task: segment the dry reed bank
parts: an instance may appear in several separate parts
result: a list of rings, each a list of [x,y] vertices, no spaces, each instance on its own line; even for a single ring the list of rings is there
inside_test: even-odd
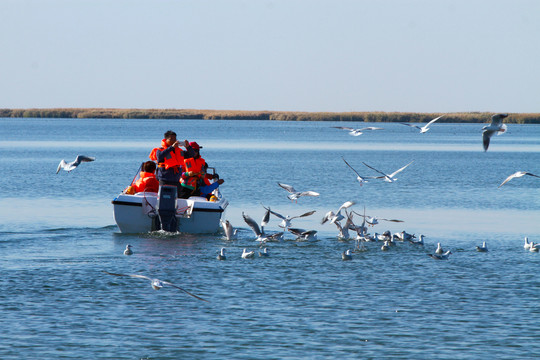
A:
[[[346,121],[369,122],[427,122],[436,117],[443,113],[375,112],[299,112],[265,111],[198,110],[192,109],[132,109],[100,108],[49,108],[45,109],[0,109],[0,117],[9,118],[72,118],[76,119],[89,118],[134,119],[191,119],[262,120],[293,121]],[[489,122],[493,113],[483,112],[464,112],[460,113],[448,113],[438,122],[455,123],[482,123]],[[540,113],[513,113],[506,119],[506,123],[533,124],[540,124]]]

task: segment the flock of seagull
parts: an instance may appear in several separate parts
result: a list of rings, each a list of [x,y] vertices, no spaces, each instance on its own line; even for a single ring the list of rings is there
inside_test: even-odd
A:
[[[491,137],[494,135],[500,135],[507,131],[507,126],[503,122],[503,120],[508,117],[508,114],[496,114],[492,116],[490,124],[482,128],[482,139],[484,151],[487,151],[490,143]],[[382,175],[377,177],[369,176],[362,176],[344,159],[343,159],[349,168],[357,174],[357,179],[360,184],[367,182],[367,179],[383,178],[385,181],[392,182],[395,175],[406,168],[410,163],[401,168],[389,175],[382,172],[363,162],[364,165],[374,170]],[[367,130],[383,130],[383,128],[376,127],[354,128],[340,126],[334,127],[335,128],[349,131],[349,134],[353,136],[358,136],[363,134]],[[419,129],[421,134],[423,134],[430,130],[430,126],[445,115],[442,115],[433,119],[423,126],[406,123],[399,123],[401,124]],[[538,178],[540,178],[540,176],[527,171],[517,171],[506,178],[499,186],[499,188],[514,178],[519,178],[526,175]]]
[[[376,233],[372,234],[368,233],[368,226],[374,227],[382,221],[395,222],[403,222],[402,220],[381,218],[365,215],[365,206],[363,215],[350,208],[356,204],[352,201],[346,201],[335,211],[328,211],[321,220],[321,224],[334,224],[338,231],[337,239],[344,241],[353,240],[357,243],[353,250],[347,249],[340,254],[343,261],[353,260],[353,253],[367,251],[364,243],[382,241],[381,251],[387,251],[399,241],[423,246],[425,235],[420,235],[417,241],[415,234],[410,234],[404,231],[393,234],[388,230],[381,234]],[[258,257],[267,257],[271,256],[265,243],[284,241],[285,230],[294,235],[296,241],[312,241],[317,240],[317,231],[292,227],[292,221],[297,218],[307,217],[314,214],[315,210],[292,216],[281,214],[263,205],[265,212],[260,224],[248,215],[242,212],[243,219],[253,232],[262,249],[258,253]],[[361,163],[380,175],[374,176],[363,176],[342,157],[344,162],[354,173],[360,185],[372,179],[381,179],[387,182],[393,182],[397,180],[396,175],[406,169],[413,161],[391,173],[386,173],[364,162]],[[484,151],[488,149],[491,137],[495,134],[499,135],[505,132],[507,128],[503,121],[507,114],[497,114],[492,116],[491,124],[483,128],[482,136]],[[102,271],[107,274],[120,277],[127,277],[143,279],[150,281],[152,288],[158,290],[166,285],[176,288],[193,297],[202,301],[206,300],[172,283],[138,274],[121,274]],[[297,191],[293,186],[278,182],[279,186],[287,191],[289,200],[297,202],[299,198],[306,196],[315,197],[320,195],[314,191]],[[75,161],[68,163],[62,159],[56,173],[62,170],[70,172],[83,162],[92,162],[95,158],[82,155],[78,155]],[[229,241],[236,240],[238,236],[238,229],[234,228],[229,220],[220,220],[225,238]],[[448,260],[452,253],[450,250],[444,251],[440,243],[437,243],[437,247],[434,253],[426,254],[436,260]],[[346,130],[353,136],[359,136],[368,131],[383,130],[377,127],[352,128],[340,126],[335,128]],[[272,232],[266,232],[265,228],[268,224],[272,215],[281,220],[279,227],[284,231]],[[405,123],[400,124],[419,129],[421,134],[425,133],[430,130],[430,126],[445,115],[441,115],[422,126]],[[538,175],[525,171],[519,171],[510,175],[500,184],[499,188],[514,178],[519,178],[525,175],[540,178]],[[540,243],[529,242],[525,236],[524,249],[534,252],[540,252]],[[253,259],[256,251],[243,248],[241,259]],[[217,260],[223,261],[227,259],[226,248],[222,247],[217,256]],[[485,241],[482,245],[476,246],[476,251],[485,253],[489,251]],[[128,244],[123,254],[129,256],[133,254],[132,245]],[[354,215],[360,216],[362,220],[362,225],[356,225],[353,220]],[[355,235],[351,236],[349,231],[353,231]],[[340,223],[345,220],[344,224]]]
[[[356,244],[353,250],[347,249],[341,253],[342,260],[352,260],[353,253],[367,251],[364,244],[368,242],[382,242],[381,251],[387,251],[398,242],[409,242],[410,244],[423,246],[425,235],[419,235],[418,241],[415,234],[408,233],[404,230],[393,234],[388,230],[381,234],[376,233],[372,234],[368,233],[368,226],[374,226],[380,223],[379,221],[402,222],[404,220],[379,218],[364,214],[360,214],[350,208],[356,204],[352,201],[347,201],[338,208],[336,212],[332,211],[327,212],[321,220],[321,224],[334,224],[338,230],[337,239],[343,241],[354,240]],[[294,235],[296,241],[312,241],[317,240],[317,231],[294,228],[291,223],[292,219],[313,215],[313,210],[297,216],[282,215],[263,205],[265,212],[259,225],[253,218],[242,212],[243,219],[253,232],[255,236],[255,240],[263,250],[258,252],[260,257],[269,257],[268,248],[264,246],[269,242],[279,242],[285,240],[284,235],[286,231]],[[220,220],[226,241],[237,240],[238,229],[234,228],[229,220]],[[437,248],[433,254],[426,254],[436,260],[448,260],[451,253],[450,249],[444,252],[441,243],[437,243]],[[282,220],[278,226],[284,231],[267,233],[264,228],[269,222],[272,215]],[[254,250],[249,251],[244,247],[240,258],[247,259],[252,259],[256,256]],[[529,243],[525,237],[525,247],[531,251],[536,251],[540,250],[540,244]],[[485,241],[480,245],[475,247],[478,252],[489,252]],[[225,253],[226,248],[221,248],[216,260],[227,260]],[[356,225],[353,221],[353,215],[357,215],[363,218],[361,225]],[[280,187],[285,188],[284,184],[278,183]],[[346,220],[344,224],[340,224],[342,220]],[[352,236],[349,231],[356,234]]]
[[[338,232],[337,238],[341,240],[356,240],[357,244],[354,250],[348,249],[342,253],[342,260],[352,260],[352,252],[365,251],[364,242],[382,241],[381,251],[387,251],[397,241],[406,241],[418,245],[424,245],[424,235],[420,235],[420,239],[416,241],[416,235],[405,232],[391,234],[389,230],[381,234],[376,233],[372,235],[367,232],[367,226],[375,226],[379,221],[402,222],[402,220],[381,218],[366,215],[364,210],[364,215],[349,209],[355,203],[347,200],[336,212],[330,211],[321,219],[321,224],[329,223],[336,225]],[[296,241],[311,241],[317,239],[317,231],[297,228],[292,227],[291,220],[312,215],[316,211],[311,211],[297,216],[283,215],[263,205],[266,210],[260,224],[248,215],[242,212],[243,219],[256,236],[255,241],[261,242],[261,246],[266,243],[284,240],[285,230],[296,236]],[[374,176],[362,175],[342,157],[345,164],[356,175],[356,179],[360,185],[374,179],[381,179],[387,182],[393,182],[397,180],[396,175],[404,170],[414,162],[412,161],[391,173],[384,172],[364,162],[361,163],[380,175]],[[509,115],[505,114],[494,114],[490,124],[483,127],[482,138],[484,151],[488,150],[491,137],[495,134],[499,135],[505,132],[507,128],[503,121]],[[279,183],[277,184],[289,193],[288,199],[297,202],[301,196],[319,196],[319,193],[312,191],[298,191],[291,185]],[[351,136],[359,136],[368,131],[384,130],[382,128],[374,127],[355,128],[340,126],[334,128],[348,131]],[[226,240],[235,240],[237,236],[237,231],[227,219],[221,222]],[[271,214],[282,220],[278,226],[284,231],[274,232],[266,232],[264,227],[268,224]],[[430,130],[430,126],[445,115],[440,115],[422,126],[405,123],[401,124],[418,129],[422,135]],[[452,251],[443,251],[439,242],[435,253],[427,255],[436,260],[447,260]],[[510,175],[500,184],[499,188],[514,178],[519,178],[526,175],[539,178],[540,176],[526,171],[519,171]],[[252,258],[256,255],[254,251],[249,252],[244,248],[241,258]],[[353,221],[353,215],[357,215],[363,218],[362,225],[355,225]],[[487,246],[484,241],[483,244],[475,247],[478,252],[487,252]],[[538,251],[540,244],[529,243],[529,251]],[[225,248],[222,248],[218,259],[223,261]],[[355,236],[350,236],[349,231],[357,232]],[[345,224],[340,224],[343,219]]]

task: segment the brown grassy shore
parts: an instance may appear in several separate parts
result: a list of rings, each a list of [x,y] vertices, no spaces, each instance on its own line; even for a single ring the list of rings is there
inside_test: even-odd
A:
[[[436,117],[443,113],[375,112],[294,112],[272,111],[210,110],[182,109],[129,109],[107,108],[47,108],[43,109],[0,109],[0,117],[9,118],[72,118],[76,119],[89,118],[134,119],[203,119],[253,120],[302,121],[346,121],[369,122],[427,122]],[[457,112],[455,113],[448,113],[438,122],[455,123],[488,123],[493,113],[485,112]],[[506,123],[533,124],[540,124],[540,113],[510,113]]]

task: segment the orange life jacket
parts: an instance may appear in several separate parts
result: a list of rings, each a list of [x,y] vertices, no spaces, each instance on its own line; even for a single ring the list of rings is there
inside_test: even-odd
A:
[[[182,150],[178,147],[175,147],[169,154],[165,159],[163,163],[158,163],[158,167],[163,167],[167,169],[175,167],[182,167],[184,164],[184,158],[182,154]],[[168,148],[168,144],[166,143],[166,139],[163,139],[161,143],[161,148],[154,148],[149,155],[149,158],[154,161],[157,161],[157,154],[156,154],[158,150],[163,151]]]
[[[155,176],[156,174],[142,171],[140,173],[140,177],[133,185],[135,192],[141,192],[145,191],[152,192],[158,192],[159,188],[159,183]]]
[[[206,161],[201,157],[197,158],[189,158],[184,160],[185,168],[185,173],[183,173],[180,182],[182,186],[192,189],[195,189],[199,180],[201,177],[200,172],[201,172]],[[189,177],[187,174],[187,172],[193,172],[197,174]]]
[[[205,160],[201,157],[197,157],[199,158],[189,158],[184,160],[185,170],[186,172],[190,172],[199,173],[201,172],[205,163]],[[196,175],[199,176],[201,175]]]

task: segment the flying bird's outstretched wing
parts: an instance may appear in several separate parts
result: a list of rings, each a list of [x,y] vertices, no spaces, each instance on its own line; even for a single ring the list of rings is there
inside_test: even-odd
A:
[[[199,300],[203,301],[208,302],[208,300],[202,298],[180,287],[172,283],[166,281],[162,281],[162,283],[176,288],[193,297]]]
[[[253,231],[257,236],[261,236],[262,234],[261,230],[260,230],[259,226],[249,215],[245,214],[242,211],[242,214],[243,218],[248,225]]]
[[[442,115],[432,120],[425,125],[426,128],[430,126],[429,125],[433,124],[435,122],[444,116],[445,115]]]
[[[75,164],[80,164],[82,162],[90,162],[95,161],[95,157],[90,157],[83,155],[79,155],[76,157]]]
[[[405,125],[407,126],[416,128],[421,130],[421,127],[420,127],[416,125],[405,123],[400,122],[400,124]]]
[[[535,177],[540,178],[540,176],[533,174],[529,172],[521,171],[519,171],[507,177],[499,186],[499,188],[511,180],[515,178],[523,177],[523,176],[527,175]]]
[[[388,176],[392,178],[400,172],[404,170],[406,168],[415,161],[411,161],[411,162],[389,175]]]
[[[279,183],[278,181],[278,185],[287,191],[291,193],[293,193],[297,192],[293,186],[287,184]]]
[[[383,175],[383,177],[385,177],[388,175],[386,174],[385,173],[381,171],[376,169],[369,165],[364,162],[362,162],[364,165],[373,170]]]

